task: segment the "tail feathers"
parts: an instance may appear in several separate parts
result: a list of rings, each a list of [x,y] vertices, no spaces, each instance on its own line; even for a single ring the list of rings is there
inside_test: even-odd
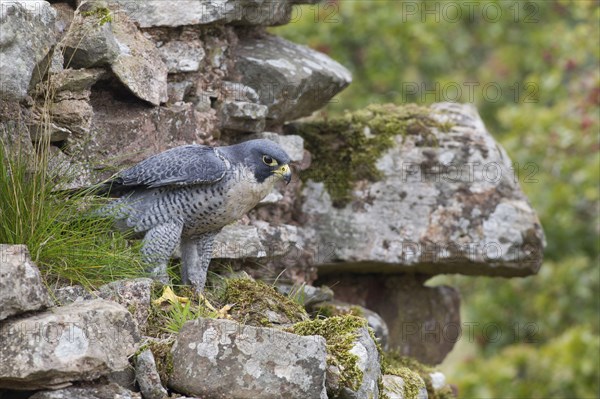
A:
[[[67,189],[59,189],[57,191],[70,197],[73,196],[86,196],[90,195],[107,197],[112,198],[118,198],[132,191],[132,186],[124,186],[118,182],[114,181],[108,181],[93,185],[76,187]]]

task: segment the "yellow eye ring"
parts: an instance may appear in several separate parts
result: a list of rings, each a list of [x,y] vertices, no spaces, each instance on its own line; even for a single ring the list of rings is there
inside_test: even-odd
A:
[[[262,159],[265,164],[269,166],[274,166],[278,165],[278,162],[274,159],[271,157],[267,155],[263,155],[263,157]]]

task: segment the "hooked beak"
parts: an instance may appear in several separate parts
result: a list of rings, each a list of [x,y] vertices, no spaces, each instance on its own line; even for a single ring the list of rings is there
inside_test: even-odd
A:
[[[288,184],[290,183],[292,174],[291,175],[291,170],[288,164],[285,164],[280,167],[273,172],[275,175],[279,176]]]

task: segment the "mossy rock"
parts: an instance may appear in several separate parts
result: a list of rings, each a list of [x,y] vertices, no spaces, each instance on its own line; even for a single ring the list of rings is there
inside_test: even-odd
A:
[[[383,372],[385,374],[397,375],[405,380],[405,394],[406,398],[416,397],[411,395],[419,393],[417,388],[415,392],[416,383],[415,374],[424,382],[428,394],[428,398],[433,399],[451,399],[456,398],[448,385],[440,390],[434,390],[432,382],[431,375],[435,370],[431,367],[423,364],[413,358],[400,355],[398,352],[391,351],[384,353]]]
[[[281,325],[297,323],[308,319],[308,315],[303,307],[288,297],[280,293],[273,287],[261,281],[256,281],[249,278],[235,278],[225,280],[225,286],[220,301],[225,304],[234,305],[228,314],[239,323],[255,326],[270,327],[276,325]]]
[[[346,388],[356,392],[362,384],[363,380],[363,373],[357,364],[359,360],[358,356],[350,352],[359,336],[359,329],[368,327],[365,319],[351,315],[338,316],[301,322],[294,325],[289,331],[302,336],[319,335],[325,338],[327,351],[327,363],[329,367],[333,367],[340,370],[339,381],[339,390]]]
[[[156,339],[148,338],[140,347],[135,355],[136,356],[145,350],[150,349],[155,360],[156,366],[162,385],[166,386],[173,369],[173,358],[171,350],[175,341],[174,337],[170,337],[165,339]]]
[[[325,183],[326,188],[331,197],[334,206],[343,207],[352,200],[352,190],[355,183],[362,180],[377,181],[382,178],[382,173],[377,169],[376,164],[383,154],[396,143],[395,136],[415,136],[419,145],[435,147],[438,139],[433,130],[446,131],[451,127],[446,124],[441,124],[432,118],[433,109],[412,104],[406,105],[382,104],[384,105],[371,105],[364,109],[347,113],[342,117],[333,119],[290,124],[287,131],[304,137],[306,147],[312,155],[313,166],[301,174],[302,179]]]
[[[112,11],[107,7],[107,3],[103,1],[99,2],[94,2],[84,3],[80,8],[81,15],[84,17],[93,17],[98,19],[98,24],[100,26],[113,21]]]

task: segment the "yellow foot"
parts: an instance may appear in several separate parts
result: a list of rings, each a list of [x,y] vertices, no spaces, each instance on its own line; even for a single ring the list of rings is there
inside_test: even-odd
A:
[[[180,297],[176,295],[173,291],[170,286],[166,286],[161,297],[153,301],[153,304],[159,305],[165,302],[170,302],[168,303],[174,304],[178,303],[185,304],[189,302],[189,298],[185,297]]]

